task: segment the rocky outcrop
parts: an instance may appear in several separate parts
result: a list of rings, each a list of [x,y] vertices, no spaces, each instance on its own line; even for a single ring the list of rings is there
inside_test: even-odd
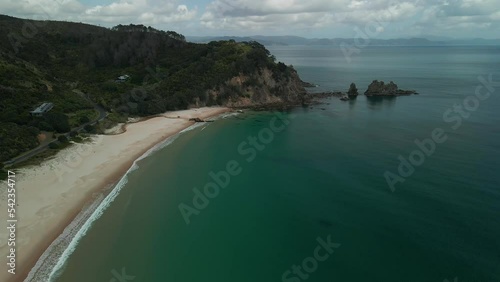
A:
[[[205,122],[205,121],[197,117],[195,118],[190,118],[189,121],[193,121],[198,123],[199,122]]]
[[[348,96],[357,96],[359,95],[358,90],[355,84],[356,83],[351,83],[350,87],[347,93]]]
[[[391,81],[387,84],[386,84],[382,81],[374,80],[368,87],[364,94],[367,96],[393,96],[408,95],[417,94],[417,92],[413,90],[402,90],[398,88],[397,84],[396,84],[392,81]]]
[[[316,85],[308,82],[302,81],[301,81],[302,86],[306,88],[310,88],[319,87]]]
[[[241,75],[234,77],[218,89],[212,89],[206,93],[212,101],[227,101],[223,104],[228,107],[241,108],[249,107],[256,108],[267,108],[270,106],[274,108],[280,108],[284,106],[294,106],[304,103],[306,91],[300,78],[294,69],[290,69],[289,75],[277,75],[277,73],[265,68],[254,74],[250,75]]]

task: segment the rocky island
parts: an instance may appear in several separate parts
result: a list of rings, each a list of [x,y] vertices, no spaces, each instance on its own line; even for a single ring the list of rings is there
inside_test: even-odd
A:
[[[396,84],[392,81],[391,81],[387,84],[386,84],[382,81],[374,80],[368,87],[364,94],[367,96],[396,96],[407,95],[418,94],[416,91],[412,90],[402,90],[398,88],[397,84]]]
[[[359,95],[358,90],[355,83],[351,83],[351,84],[347,93],[347,95],[351,97],[355,97]]]
[[[418,94],[415,90],[405,90],[399,89],[398,85],[391,81],[387,84],[382,81],[374,80],[368,87],[368,89],[364,92],[365,96],[370,97],[374,96],[379,97],[383,97],[387,96],[391,97],[407,95]],[[346,93],[337,91],[328,92],[312,93],[308,93],[304,99],[309,102],[305,104],[310,104],[311,100],[318,99],[323,99],[329,97],[337,97],[343,101],[347,101],[356,99],[359,94],[358,89],[355,83],[353,82]]]

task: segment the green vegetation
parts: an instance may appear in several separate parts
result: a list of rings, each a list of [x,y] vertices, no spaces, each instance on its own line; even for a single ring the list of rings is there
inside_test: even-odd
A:
[[[75,128],[85,124],[96,119],[98,116],[98,112],[93,109],[89,110],[81,110],[74,112],[76,113],[69,114],[67,115],[69,119],[69,124],[71,128]]]
[[[85,127],[84,125],[84,130],[88,133],[96,133],[96,128],[94,126],[90,125],[86,125]]]
[[[33,165],[37,165],[50,158],[54,156],[61,148],[57,145],[55,149],[50,149],[50,148],[40,153],[29,159],[14,165],[8,169],[10,169],[10,170],[27,166]],[[70,145],[68,142],[68,146]]]
[[[263,69],[271,70],[274,80],[289,80],[294,70],[282,63],[276,63],[274,58],[264,46],[256,42],[238,43],[231,41],[212,42],[208,44],[197,44],[186,42],[184,36],[172,31],[162,31],[141,25],[120,25],[110,29],[79,23],[44,21],[29,21],[0,15],[0,105],[0,161],[5,161],[38,146],[37,134],[41,131],[65,133],[96,119],[98,115],[94,108],[95,103],[110,112],[106,124],[126,121],[129,116],[148,116],[171,110],[185,109],[191,105],[222,105],[230,99],[241,97],[250,97],[249,93],[227,83],[231,78],[242,75],[249,77],[245,86],[256,86]],[[40,117],[31,117],[29,112],[44,102],[54,103],[54,109]],[[85,132],[94,133],[101,127],[86,125]],[[32,36],[26,38],[26,25],[33,27]],[[117,77],[127,74],[131,77],[123,82],[116,81]],[[279,91],[273,90],[273,94],[280,95]],[[54,149],[61,145],[51,144]]]
[[[69,141],[67,137],[63,135],[59,135],[61,136],[57,136],[59,137],[57,138],[60,143],[68,143]]]
[[[49,146],[50,149],[59,149],[59,144],[55,143],[50,143]]]
[[[0,160],[7,160],[14,157],[19,155],[24,152],[37,146],[38,146],[37,136],[39,132],[38,128],[25,125],[19,125],[15,123],[9,122],[2,122],[0,128]]]

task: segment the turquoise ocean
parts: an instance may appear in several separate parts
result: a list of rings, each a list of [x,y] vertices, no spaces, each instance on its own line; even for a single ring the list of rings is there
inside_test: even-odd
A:
[[[441,282],[445,281],[476,282],[500,281],[500,47],[491,46],[427,47],[365,47],[348,62],[339,48],[306,46],[274,46],[268,48],[279,60],[294,66],[303,80],[319,85],[314,91],[347,91],[350,83],[355,82],[362,94],[372,80],[394,81],[403,89],[416,89],[420,94],[394,98],[368,99],[361,94],[357,99],[345,102],[327,97],[322,105],[295,108],[285,112],[249,112],[229,115],[181,134],[172,142],[136,163],[137,167],[122,180],[115,198],[89,226],[85,235],[76,238],[74,251],[66,253],[51,280],[58,282],[154,282],[233,282],[309,281],[332,282]],[[210,198],[195,195],[210,183],[214,183],[211,173],[219,176],[224,188],[209,185]],[[402,177],[397,168],[412,155],[415,164],[409,175]],[[385,176],[388,172],[400,177],[391,190]],[[429,144],[436,130],[440,133],[440,143]],[[414,140],[428,144],[428,152],[422,152]],[[474,94],[479,86],[481,100]],[[325,248],[328,241],[336,247]]]

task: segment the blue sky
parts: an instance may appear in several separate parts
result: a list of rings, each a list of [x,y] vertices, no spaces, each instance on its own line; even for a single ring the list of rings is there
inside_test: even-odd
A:
[[[0,5],[0,13],[25,18],[63,20],[89,23],[109,27],[119,24],[140,23],[165,30],[174,30],[186,35],[234,35],[238,36],[257,35],[294,35],[315,38],[353,37],[366,36],[381,38],[433,37],[464,38],[499,38],[500,22],[500,6],[497,0],[196,0],[192,1],[182,0],[1,0]]]

